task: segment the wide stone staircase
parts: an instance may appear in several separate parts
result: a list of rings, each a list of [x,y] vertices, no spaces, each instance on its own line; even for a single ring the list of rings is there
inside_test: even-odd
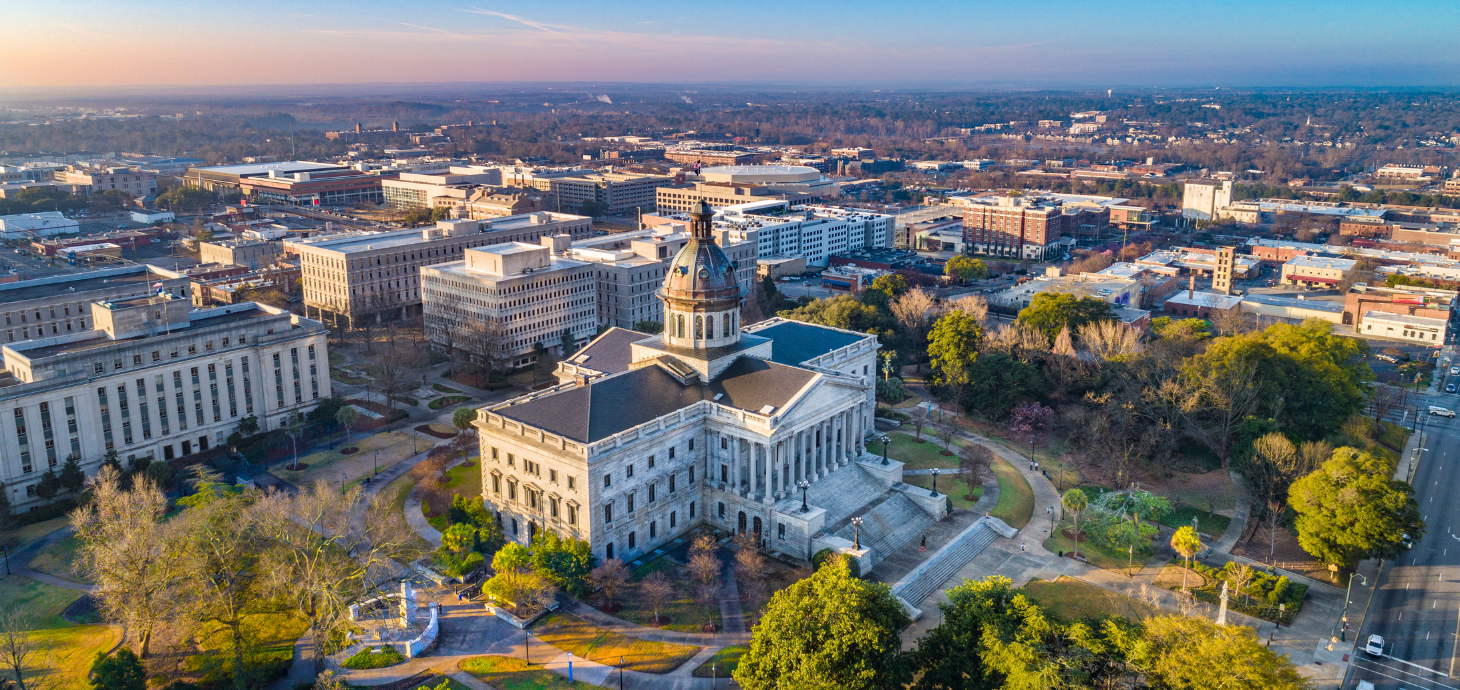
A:
[[[870,562],[874,564],[880,562],[900,547],[935,523],[934,517],[918,506],[902,491],[888,490],[876,504],[861,514],[864,523],[860,526],[860,540],[862,547],[871,550]],[[839,537],[853,542],[857,529],[848,519],[833,532]]]
[[[980,518],[920,565],[908,573],[892,587],[893,593],[909,605],[915,607],[996,539],[1000,536],[990,518]]]
[[[833,532],[852,516],[861,513],[871,504],[879,500],[889,489],[881,482],[876,480],[855,464],[850,464],[832,472],[826,477],[812,483],[807,492],[807,502],[826,510],[825,523],[827,530]]]

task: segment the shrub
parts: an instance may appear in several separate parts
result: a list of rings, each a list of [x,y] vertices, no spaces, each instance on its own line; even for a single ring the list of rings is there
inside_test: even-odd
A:
[[[876,396],[879,401],[894,404],[902,402],[906,397],[906,393],[903,382],[900,378],[892,378],[885,380],[878,380],[876,384]]]
[[[388,667],[401,663],[406,659],[391,645],[383,645],[378,648],[378,652],[372,647],[365,647],[341,663],[343,667],[354,670],[375,669]]]
[[[813,569],[820,570],[824,564],[841,559],[845,560],[849,571],[854,578],[860,578],[860,563],[856,559],[844,554],[838,553],[829,548],[824,548],[813,555],[812,561]]]
[[[450,577],[461,579],[481,568],[486,562],[483,555],[474,551],[456,552],[443,547],[433,553],[433,563],[439,571]]]

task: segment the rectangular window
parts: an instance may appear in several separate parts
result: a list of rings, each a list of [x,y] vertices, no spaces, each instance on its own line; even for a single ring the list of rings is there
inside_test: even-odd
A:
[[[648,501],[653,503],[656,499],[656,484],[651,483],[648,488]]]
[[[570,525],[576,525],[577,521],[577,511],[576,506],[570,504],[568,507],[568,521]]]
[[[677,519],[677,511],[671,511],[669,521],[669,523],[672,530],[676,527]]]
[[[725,504],[722,502],[718,502],[718,517],[722,519],[725,517]]]
[[[648,458],[648,468],[653,469],[655,466],[655,456],[651,455]]]
[[[657,521],[650,521],[649,532],[651,540],[656,538],[657,530]]]
[[[669,474],[669,490],[672,494],[676,489],[676,474]]]
[[[549,481],[555,483],[557,482],[557,472],[553,469],[549,469]]]
[[[636,548],[636,532],[632,531],[628,535],[628,548],[632,549]]]
[[[694,501],[691,501],[689,505],[689,515],[691,519],[695,517],[695,510],[696,506]]]
[[[108,404],[107,391],[106,387],[100,387],[96,389],[102,425],[103,437],[105,448],[109,450],[114,448],[114,442],[111,422],[110,409]]]
[[[23,409],[20,407],[16,407],[13,412],[16,431],[16,435],[21,454],[22,473],[29,473],[33,471],[28,441],[28,437],[26,423]]]
[[[670,447],[668,453],[669,459],[675,459],[676,455],[676,450],[674,447]]]
[[[492,490],[494,494],[500,494],[500,484],[501,476],[493,474],[491,478],[492,480]]]
[[[613,518],[612,504],[605,504],[604,507],[604,523],[611,523]]]
[[[575,489],[575,478],[570,475],[566,477],[567,481],[567,488],[571,490]]]
[[[606,544],[606,559],[610,560],[614,558],[614,545],[613,541]],[[32,487],[27,487],[29,492],[33,493],[34,486],[30,486]]]
[[[688,442],[688,450],[692,452],[695,448],[695,439],[691,438]]]
[[[603,485],[605,489],[611,487],[611,474],[606,472],[603,476]]]
[[[634,475],[634,467],[631,463],[627,465],[626,474],[626,478],[632,478]]]
[[[688,469],[688,483],[692,485],[695,481],[695,468],[692,464]]]
[[[250,373],[248,359],[246,356],[240,358],[240,362],[242,379],[242,386],[244,391],[245,401],[245,414],[252,414],[254,411],[254,405],[252,395],[252,389],[250,383]],[[244,341],[241,336],[240,342]]]
[[[784,523],[778,523],[778,538],[784,541],[786,532]]]
[[[631,514],[634,510],[634,505],[635,493],[631,492],[627,495],[626,504],[626,511]]]

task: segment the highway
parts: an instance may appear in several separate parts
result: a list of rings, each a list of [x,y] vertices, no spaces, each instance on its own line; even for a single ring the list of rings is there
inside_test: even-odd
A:
[[[1357,638],[1359,644],[1344,688],[1355,688],[1359,680],[1372,682],[1376,688],[1420,690],[1460,689],[1460,681],[1451,675],[1460,671],[1456,647],[1460,627],[1460,420],[1422,413],[1423,448],[1412,476],[1420,509],[1427,528],[1426,535],[1395,563],[1385,563],[1379,575],[1380,587],[1373,595]],[[1460,403],[1455,394],[1417,395],[1421,411],[1432,404],[1455,409]],[[1371,633],[1381,635],[1386,641],[1384,656],[1376,658],[1363,652],[1363,644]],[[1364,605],[1355,595],[1354,607]]]

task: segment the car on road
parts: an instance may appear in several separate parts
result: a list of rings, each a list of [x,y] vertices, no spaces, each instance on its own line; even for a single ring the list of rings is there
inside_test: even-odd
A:
[[[1454,418],[1456,415],[1455,411],[1443,407],[1435,406],[1430,406],[1428,414]]]
[[[1398,359],[1390,355],[1385,354],[1381,354],[1383,353],[1374,355],[1376,359],[1392,363],[1397,363]]]
[[[1450,383],[1446,385],[1445,391],[1448,393],[1455,393],[1457,390],[1457,383]]]
[[[1364,651],[1368,654],[1374,656],[1382,656],[1385,645],[1385,641],[1383,637],[1376,634],[1372,634],[1368,638],[1364,646]]]
[[[1452,366],[1450,369],[1450,375],[1460,375],[1460,366]]]

